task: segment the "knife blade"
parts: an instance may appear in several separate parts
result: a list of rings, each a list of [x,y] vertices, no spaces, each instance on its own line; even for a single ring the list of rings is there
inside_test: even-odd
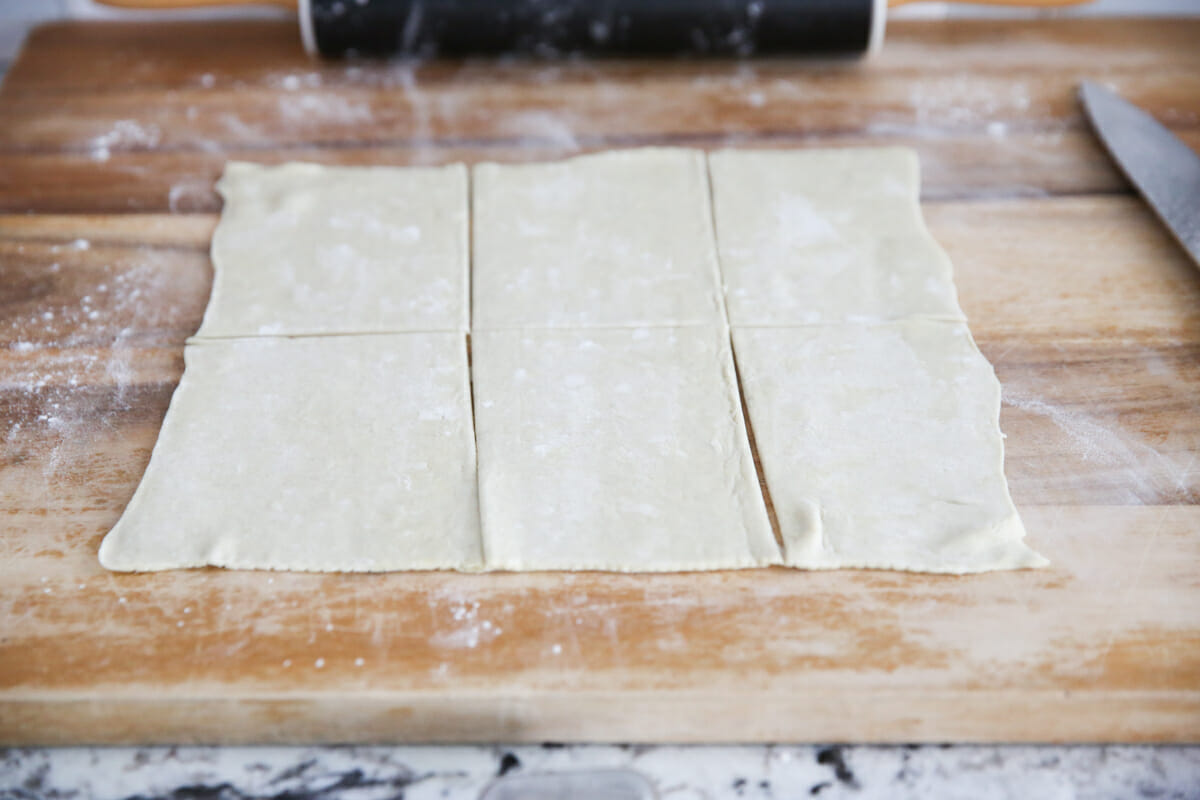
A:
[[[1200,157],[1149,114],[1107,89],[1093,82],[1086,81],[1080,84],[1079,95],[1095,130],[1111,156],[1196,263],[1200,266]]]

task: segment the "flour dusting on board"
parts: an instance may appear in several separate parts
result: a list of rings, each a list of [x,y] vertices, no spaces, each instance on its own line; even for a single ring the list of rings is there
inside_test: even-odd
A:
[[[168,206],[171,213],[181,213],[204,209],[213,192],[213,181],[206,177],[185,177],[173,183],[168,193]]]
[[[388,75],[402,91],[402,96],[407,104],[411,119],[411,130],[407,133],[415,146],[416,156],[413,163],[417,165],[432,163],[431,146],[424,143],[433,143],[433,129],[431,123],[431,108],[427,95],[421,90],[415,73],[420,66],[419,62],[399,62]]]
[[[581,148],[572,128],[563,112],[544,111],[528,111],[507,115],[501,123],[501,127],[506,134],[517,136],[523,144],[537,144],[549,147],[561,155],[576,152]]]
[[[161,130],[157,125],[140,123],[131,119],[117,120],[108,131],[93,138],[88,141],[89,154],[93,160],[103,162],[109,160],[113,149],[123,150],[132,149],[149,149],[160,143],[162,137]]]
[[[951,127],[979,127],[1001,116],[1020,116],[1030,109],[1032,102],[1030,90],[1023,82],[1004,80],[1003,90],[998,90],[993,79],[977,75],[955,74],[921,79],[913,82],[907,99],[919,126],[940,128]]]
[[[326,93],[319,94],[307,93],[295,95],[282,95],[278,101],[280,116],[286,123],[308,127],[331,121],[344,124],[369,123],[374,119],[370,105],[364,101],[353,101],[339,96]]]
[[[167,191],[167,204],[172,212],[217,211],[221,205],[212,186],[226,158],[270,162],[318,160],[329,163],[366,164],[356,143],[374,153],[375,163],[415,165],[441,164],[459,157],[437,138],[456,139],[455,131],[470,129],[489,110],[479,108],[472,90],[459,91],[457,74],[428,88],[419,75],[427,62],[411,57],[384,64],[323,65],[320,69],[268,72],[253,85],[274,92],[272,100],[251,113],[228,107],[214,108],[200,99],[221,82],[211,72],[199,75],[190,89],[198,99],[184,107],[186,147],[211,156],[200,172],[177,173]],[[572,111],[550,106],[498,114],[493,122],[498,146],[541,158],[557,158],[583,149]],[[84,146],[98,160],[105,160],[119,148],[151,148],[161,142],[161,130],[156,126],[128,119]],[[617,113],[621,94],[601,84],[594,114]],[[563,80],[564,67],[552,64],[535,67],[528,75],[538,84]],[[750,67],[739,67],[735,79],[743,90],[755,75]],[[297,145],[265,149],[264,143],[279,141],[279,130],[289,131],[286,141]],[[462,67],[464,87],[478,77],[473,65]],[[768,98],[754,92],[753,104],[764,105]],[[337,143],[337,148],[321,148],[325,143]],[[526,64],[514,68],[524,72]]]
[[[1070,454],[1088,464],[1092,469],[1057,476],[1064,489],[1092,487],[1097,483],[1096,467],[1103,468],[1113,476],[1101,479],[1108,488],[1103,502],[1113,504],[1158,504],[1166,502],[1194,502],[1198,499],[1194,479],[1200,472],[1194,454],[1185,451],[1177,453],[1164,452],[1148,443],[1144,436],[1115,425],[1106,425],[1079,407],[1056,404],[1045,398],[1030,394],[1008,385],[1003,388],[1003,399],[1007,405],[1047,419],[1065,435]]]
[[[437,647],[453,649],[472,649],[498,638],[504,631],[489,619],[480,619],[480,602],[464,600],[451,601],[448,606],[450,618],[430,639],[430,643]],[[438,610],[445,612],[445,608]]]
[[[0,391],[15,393],[3,434],[6,450],[14,465],[12,476],[31,467],[40,471],[48,505],[55,502],[55,485],[61,480],[75,480],[95,466],[97,441],[117,428],[117,418],[131,410],[137,385],[145,381],[144,346],[152,343],[154,326],[168,323],[180,310],[174,299],[182,292],[199,291],[204,274],[173,271],[171,257],[152,247],[115,248],[83,238],[52,245],[23,245],[30,263],[24,281],[34,280],[43,287],[36,301],[12,313],[0,330],[10,352],[0,379]]]

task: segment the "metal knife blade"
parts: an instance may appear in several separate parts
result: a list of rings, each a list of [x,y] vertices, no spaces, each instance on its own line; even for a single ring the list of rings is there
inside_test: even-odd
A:
[[[1200,157],[1149,114],[1100,85],[1085,81],[1080,86],[1079,94],[1085,109],[1098,135],[1117,164],[1195,261],[1200,266]]]

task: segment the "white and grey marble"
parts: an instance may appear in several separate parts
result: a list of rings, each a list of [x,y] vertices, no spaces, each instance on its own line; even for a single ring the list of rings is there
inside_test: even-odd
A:
[[[195,747],[0,749],[0,797],[4,800],[114,800],[121,798],[180,800],[367,800],[436,798],[474,800],[500,777],[614,768],[631,769],[645,778],[660,798],[675,800],[820,798],[957,799],[965,800],[1146,798],[1178,800],[1200,799],[1200,747],[1070,746],[703,746],[544,746],[310,747]]]

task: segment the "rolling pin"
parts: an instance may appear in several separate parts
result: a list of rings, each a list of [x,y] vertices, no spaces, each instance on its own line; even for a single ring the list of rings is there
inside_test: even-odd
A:
[[[266,4],[297,10],[304,46],[310,54],[325,56],[421,56],[519,53],[548,56],[574,54],[653,55],[685,54],[736,56],[779,54],[866,55],[882,45],[887,9],[913,0],[257,0],[98,0],[105,5],[139,9]],[[991,5],[1052,7],[1080,4],[1091,0],[972,0]]]

